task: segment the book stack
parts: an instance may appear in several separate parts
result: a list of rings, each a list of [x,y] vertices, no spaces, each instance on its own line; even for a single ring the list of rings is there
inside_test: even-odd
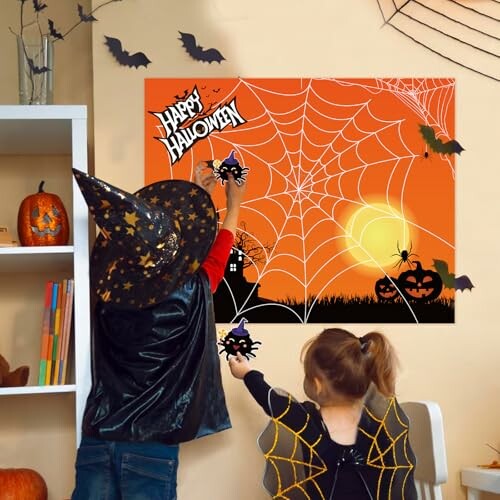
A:
[[[74,279],[64,279],[62,282],[50,281],[46,283],[40,354],[40,363],[38,385],[55,385],[67,383],[67,373],[69,348],[72,326],[74,283]]]

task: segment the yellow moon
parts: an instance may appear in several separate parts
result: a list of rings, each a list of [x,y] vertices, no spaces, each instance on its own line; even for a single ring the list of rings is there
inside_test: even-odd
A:
[[[401,213],[385,203],[374,203],[360,208],[351,215],[346,226],[345,242],[350,254],[356,261],[361,262],[368,267],[380,269],[390,265],[396,265],[402,257],[395,255],[405,250],[409,253],[415,244],[410,235],[410,226]]]

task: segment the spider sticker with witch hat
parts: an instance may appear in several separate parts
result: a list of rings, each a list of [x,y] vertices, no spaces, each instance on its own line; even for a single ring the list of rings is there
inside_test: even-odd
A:
[[[213,169],[215,177],[223,184],[228,180],[228,174],[231,174],[238,185],[241,185],[245,181],[249,168],[245,166],[240,165],[239,161],[235,157],[235,152],[233,149],[229,156],[222,161],[217,159],[208,161],[206,162],[209,167]]]
[[[226,352],[226,359],[228,359],[230,355],[236,356],[238,352],[239,352],[248,359],[251,356],[255,357],[252,351],[258,349],[257,345],[262,343],[259,341],[252,341],[249,332],[245,327],[246,319],[242,317],[237,327],[234,328],[228,333],[221,331],[224,337],[217,343],[223,347],[219,352],[219,354]]]

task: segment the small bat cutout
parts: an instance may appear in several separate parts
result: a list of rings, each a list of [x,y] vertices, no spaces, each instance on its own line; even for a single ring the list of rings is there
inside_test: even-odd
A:
[[[105,36],[106,41],[105,43],[108,47],[111,53],[120,64],[125,66],[138,68],[140,66],[146,66],[151,62],[143,52],[137,52],[131,55],[129,52],[122,49],[122,44],[120,40],[116,38]]]
[[[33,0],[33,5],[35,12],[40,12],[46,8],[47,6],[47,4],[41,3],[40,0]]]
[[[97,17],[96,19],[91,13],[87,14],[84,13],[82,5],[78,4],[77,6],[78,12],[79,17],[82,22],[90,22],[97,21]]]
[[[27,60],[30,70],[33,74],[42,74],[49,71],[49,68],[45,66],[40,67],[36,66],[31,58],[27,58]]]
[[[450,273],[448,269],[448,263],[442,260],[433,259],[433,265],[437,272],[441,278],[443,284],[446,288],[458,290],[462,291],[466,289],[471,290],[474,286],[468,276],[464,275],[457,277],[456,278],[454,273]]]
[[[220,63],[221,61],[225,59],[219,51],[215,48],[205,49],[197,44],[196,39],[194,35],[188,33],[178,32],[182,36],[178,39],[182,41],[182,44],[186,51],[194,60],[211,63],[216,62]]]
[[[59,39],[63,40],[64,38],[62,34],[56,30],[54,26],[54,22],[50,19],[48,19],[49,32],[51,36],[55,39]]]
[[[443,143],[441,139],[436,138],[435,132],[433,128],[429,126],[425,125],[419,125],[420,132],[424,140],[434,152],[450,155],[454,153],[460,154],[465,149],[455,140],[451,140],[447,142]]]

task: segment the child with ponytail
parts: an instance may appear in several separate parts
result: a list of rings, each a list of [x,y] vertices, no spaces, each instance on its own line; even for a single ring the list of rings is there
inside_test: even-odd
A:
[[[269,386],[260,372],[252,369],[248,361],[241,355],[230,358],[229,365],[233,377],[243,380],[250,393],[272,419],[272,423],[259,438],[259,444],[268,462],[263,483],[273,498],[300,498],[306,500],[413,500],[417,498],[413,475],[415,458],[408,441],[408,420],[395,398],[395,387],[397,360],[394,348],[382,333],[371,332],[359,337],[343,329],[332,328],[325,330],[307,342],[302,349],[302,359],[304,367],[304,392],[312,401],[298,402],[287,393]]]

